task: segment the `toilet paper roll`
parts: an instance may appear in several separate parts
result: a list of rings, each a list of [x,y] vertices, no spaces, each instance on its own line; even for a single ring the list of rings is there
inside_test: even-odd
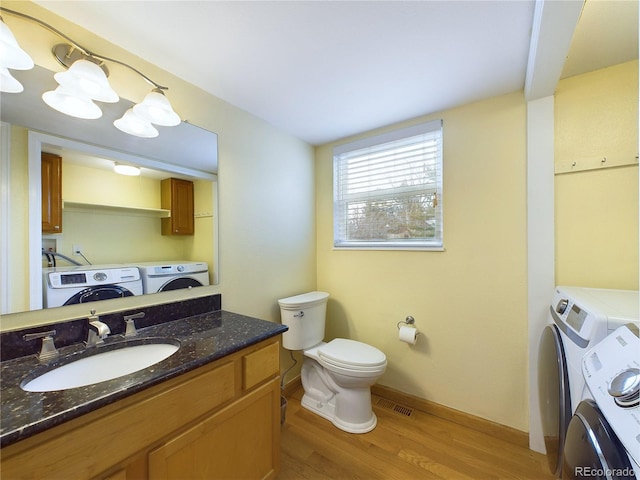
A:
[[[409,326],[401,326],[399,329],[399,340],[406,343],[413,345],[417,342],[418,332],[417,328]]]

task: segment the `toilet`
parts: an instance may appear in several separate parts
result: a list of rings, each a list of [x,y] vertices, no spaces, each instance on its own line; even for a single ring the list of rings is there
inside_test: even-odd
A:
[[[384,374],[387,364],[385,354],[373,346],[353,340],[338,338],[327,343],[323,342],[328,293],[315,291],[278,300],[281,311],[281,322],[290,328],[283,335],[283,348],[290,350],[302,350],[304,355],[301,376],[304,393],[301,403],[303,407],[329,420],[337,427],[349,433],[365,433],[374,429],[378,421],[372,409],[370,387]]]

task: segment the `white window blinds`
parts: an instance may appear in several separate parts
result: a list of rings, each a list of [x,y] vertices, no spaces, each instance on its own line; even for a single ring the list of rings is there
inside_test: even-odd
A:
[[[334,246],[349,248],[409,249],[442,249],[442,121],[438,120],[339,146],[334,149]]]

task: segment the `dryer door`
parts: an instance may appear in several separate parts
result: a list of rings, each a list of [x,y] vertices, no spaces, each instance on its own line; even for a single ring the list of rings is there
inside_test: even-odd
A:
[[[541,339],[539,348],[538,385],[543,432],[549,467],[552,474],[559,478],[562,469],[563,449],[567,429],[571,416],[570,396],[567,365],[564,349],[558,328],[554,325],[549,325],[544,329]]]
[[[579,404],[568,428],[564,452],[563,479],[603,479],[630,480],[635,479],[635,474],[624,448],[595,403],[589,399]]]
[[[168,291],[173,290],[190,288],[194,287],[203,286],[201,282],[193,278],[189,277],[180,277],[171,280],[163,285],[158,291]]]
[[[115,285],[101,285],[103,286],[89,287],[77,293],[66,301],[63,305],[69,305],[85,303],[102,300],[126,297],[135,295],[131,291],[121,286]]]

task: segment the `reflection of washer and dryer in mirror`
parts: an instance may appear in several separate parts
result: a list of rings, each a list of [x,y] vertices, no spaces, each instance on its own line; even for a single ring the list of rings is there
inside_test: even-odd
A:
[[[43,307],[48,308],[151,293],[209,285],[208,263],[187,261],[171,261],[169,262],[150,262],[122,265],[89,265],[47,268],[43,269]]]
[[[638,337],[639,307],[638,291],[596,289],[573,287],[557,287],[549,311],[549,320],[540,340],[538,379],[543,434],[550,470],[556,477],[566,479],[589,478],[623,479],[640,478],[640,408],[638,404],[638,388],[640,384],[640,341]],[[624,398],[625,406],[617,404],[615,394]]]

